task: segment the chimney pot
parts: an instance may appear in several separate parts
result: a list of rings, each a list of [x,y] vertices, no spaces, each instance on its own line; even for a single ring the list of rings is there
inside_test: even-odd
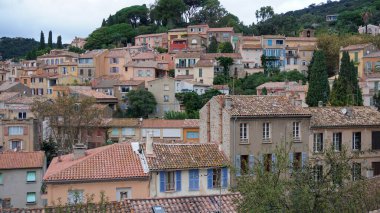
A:
[[[86,154],[87,146],[85,144],[81,143],[76,143],[78,144],[73,145],[73,150],[74,160],[76,160],[85,156],[86,156]]]

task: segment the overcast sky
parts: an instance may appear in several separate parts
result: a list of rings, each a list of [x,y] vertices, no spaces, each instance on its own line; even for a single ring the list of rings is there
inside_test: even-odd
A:
[[[106,18],[122,8],[133,5],[146,3],[148,5],[152,4],[155,0],[0,0],[0,37],[6,36],[9,37],[20,37],[35,38],[38,42],[41,29],[45,34],[45,40],[47,40],[48,31],[52,29],[53,35],[53,42],[56,42],[56,37],[61,34],[64,43],[68,43],[76,36],[83,37],[87,37],[92,31],[100,26],[103,18]],[[287,11],[301,9],[313,3],[318,4],[322,2],[326,2],[326,0],[220,0],[221,4],[230,12],[235,15],[246,24],[250,24],[255,21],[255,11],[262,6],[266,6],[271,5],[274,9],[275,13],[282,13]]]

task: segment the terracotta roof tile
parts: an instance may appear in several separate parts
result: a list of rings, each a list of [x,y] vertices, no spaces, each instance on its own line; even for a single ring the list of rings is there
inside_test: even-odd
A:
[[[80,58],[92,58],[97,56],[97,55],[102,53],[106,51],[107,50],[100,49],[95,50],[87,51],[87,52],[80,55]]]
[[[341,49],[341,51],[345,51],[356,50],[365,48],[374,44],[368,43],[366,44],[362,44],[350,45],[345,47]]]
[[[198,61],[195,65],[195,67],[213,67],[214,65],[212,60],[198,60]]]
[[[140,62],[135,61],[134,62],[130,62],[126,64],[126,67],[131,67],[148,68],[157,68],[158,66],[158,62],[154,61],[138,61]]]
[[[199,52],[181,52],[183,51],[179,52],[175,55],[175,58],[199,58],[201,57],[201,53]]]
[[[220,167],[225,166],[229,164],[227,157],[220,151],[217,144],[169,144],[153,143],[154,157],[147,157],[148,164],[151,171],[156,171],[170,169],[182,169],[199,168]]]
[[[239,95],[233,96],[217,96],[213,98],[232,98],[232,107],[229,111],[232,116],[264,117],[273,116],[291,117],[295,116],[310,117],[311,115],[308,111],[299,106],[292,105],[290,101],[287,97],[283,96],[271,96]]]
[[[7,101],[16,97],[19,97],[20,95],[20,93],[18,92],[3,92],[5,93],[1,93],[0,96],[0,101]]]
[[[116,97],[104,94],[105,93],[98,92],[94,90],[82,89],[77,89],[73,91],[75,92],[73,93],[77,93],[85,96],[97,98],[95,99],[116,99]]]
[[[256,89],[263,89],[265,87],[267,89],[285,89],[286,86],[289,86],[298,85],[298,83],[293,81],[291,82],[268,82],[258,86]]]
[[[37,152],[9,152],[1,153],[0,156],[0,169],[13,169],[32,168],[39,168],[44,166],[45,161],[45,157],[44,152],[40,151],[35,151]]]
[[[243,41],[260,41],[261,40],[261,36],[243,36]]]
[[[289,41],[304,41],[317,42],[317,38],[315,37],[286,37],[286,40]]]
[[[233,27],[225,27],[221,28],[210,28],[209,27],[208,32],[233,32]]]
[[[109,126],[114,127],[134,127],[139,126],[139,119],[137,118],[112,118],[112,119],[108,124]]]
[[[109,52],[104,56],[107,58],[123,58],[127,56],[128,54],[129,56],[129,52],[124,49],[119,48],[121,49],[113,49],[109,50]]]
[[[122,80],[118,81],[115,85],[122,85],[137,86],[143,84],[144,84],[145,81],[141,80]]]
[[[261,44],[243,44],[242,47],[244,49],[262,49],[262,48]]]
[[[81,158],[74,160],[72,154],[65,155],[61,156],[61,162],[58,161],[58,157],[55,157],[52,161],[47,171],[44,176],[44,181],[51,182],[82,181],[113,180],[135,178],[147,178],[149,173],[144,173],[139,157],[132,149],[132,145],[129,143],[118,143],[89,150],[86,151],[87,155]]]
[[[144,53],[140,53],[132,57],[133,60],[146,59],[153,59],[155,58],[155,54],[152,52],[142,52]]]
[[[313,107],[308,109],[312,115],[311,122],[311,128],[328,127],[347,127],[356,126],[356,127],[363,126],[361,127],[370,126],[380,126],[380,112],[370,107],[358,106],[353,107]],[[346,112],[345,114],[342,112]]]
[[[136,38],[151,37],[160,36],[167,36],[167,33],[158,33],[154,34],[145,34],[134,37]]]
[[[26,96],[22,96],[20,97],[14,98],[7,101],[5,102],[8,104],[20,104],[31,105],[35,100],[44,101],[42,100],[47,100],[49,99],[45,97],[35,96],[29,96],[31,97]]]
[[[184,120],[175,120],[157,119],[144,119],[142,123],[142,127],[145,128],[180,128],[183,126],[184,122]]]
[[[201,59],[212,60],[214,60],[219,57],[230,57],[234,59],[242,59],[242,57],[240,53],[206,53],[201,55]]]
[[[199,119],[185,119],[183,125],[183,127],[190,128],[199,128]]]
[[[178,75],[174,78],[177,80],[194,79],[193,78],[195,77],[192,75]]]

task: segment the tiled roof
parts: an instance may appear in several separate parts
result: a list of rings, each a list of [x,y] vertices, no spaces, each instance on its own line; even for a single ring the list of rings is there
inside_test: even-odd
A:
[[[199,119],[185,119],[183,125],[183,127],[190,128],[199,128]]]
[[[380,58],[380,51],[376,51],[378,52],[374,52],[364,56],[364,58]]]
[[[32,152],[13,152],[9,151],[11,152],[5,152],[0,154],[0,169],[12,169],[33,168],[42,168],[44,165],[45,161],[45,157],[44,152],[40,151]]]
[[[95,88],[111,88],[116,84],[118,80],[116,79],[102,79],[94,81],[94,83],[92,87]]]
[[[220,209],[224,212],[229,213],[233,213],[237,212],[237,206],[236,201],[241,198],[239,194],[223,194],[221,195],[192,196],[182,197],[162,198],[140,199],[134,199],[126,200],[132,212],[145,213],[152,213],[152,207],[159,206],[163,208],[166,213],[204,213],[219,212],[219,197],[220,199]]]
[[[301,51],[312,51],[316,50],[316,46],[300,46],[299,49]]]
[[[157,119],[144,119],[142,123],[142,127],[145,128],[180,128],[183,126],[184,120],[175,120]]]
[[[374,44],[368,43],[366,44],[362,44],[350,45],[345,47],[341,49],[341,51],[345,51],[356,50],[362,49],[372,45]]]
[[[92,97],[93,97],[97,99],[116,99],[116,97],[114,96],[107,95],[101,92],[96,91],[94,90],[82,89],[81,89],[74,90],[74,93],[77,93],[85,96]]]
[[[192,75],[178,75],[174,78],[177,80],[194,79],[193,78],[195,77]]]
[[[146,59],[153,59],[155,58],[155,54],[152,52],[142,52],[144,53],[140,53],[132,57],[133,60]]]
[[[85,181],[112,180],[116,180],[134,178],[147,178],[149,174],[144,172],[138,155],[134,152],[130,143],[118,143],[93,149],[87,150],[85,156],[75,160],[73,158],[73,154],[70,154],[61,156],[61,160],[59,163],[58,156],[54,158],[45,174],[43,179],[48,182]]]
[[[266,38],[264,39],[269,38],[276,38],[285,39],[286,37],[282,35],[263,35],[263,38]]]
[[[80,58],[92,58],[98,55],[99,54],[105,52],[103,51],[107,51],[102,49],[99,49],[95,50],[87,51],[87,52],[80,55]]]
[[[128,52],[124,49],[112,49],[104,56],[107,58],[124,58],[127,54],[128,56]]]
[[[112,119],[108,124],[109,126],[114,127],[134,127],[139,126],[139,119],[137,118],[112,118]]]
[[[0,87],[0,91],[4,91],[9,89],[19,84],[22,84],[19,82],[15,82],[5,81],[1,83]]]
[[[151,37],[160,36],[167,36],[167,33],[158,33],[154,34],[145,34],[134,37],[136,38]]]
[[[126,67],[130,67],[147,68],[157,68],[158,63],[155,61],[140,61],[138,62],[130,62],[126,64]]]
[[[235,59],[241,59],[242,57],[240,53],[206,53],[201,55],[201,59],[204,59],[213,60],[219,57],[229,57]]]
[[[311,122],[311,128],[326,127],[350,127],[354,126],[356,127],[363,126],[361,127],[370,126],[380,126],[380,113],[376,110],[369,107],[359,106],[352,107],[313,107],[308,109],[312,115]]]
[[[175,56],[175,58],[199,58],[201,57],[201,53],[199,52],[178,52]]]
[[[221,28],[210,28],[209,27],[208,32],[233,32],[233,27],[225,27]]]
[[[79,54],[72,52],[71,52],[64,50],[60,50],[54,49],[56,50],[51,50],[50,53],[46,54],[43,55],[38,57],[39,58],[45,58],[58,57],[62,57],[66,56],[76,58],[80,55]]]
[[[36,100],[42,101],[43,100],[47,100],[47,98],[45,97],[33,96],[27,97],[29,96],[23,96],[19,97],[6,101],[7,104],[24,104],[28,105],[29,103],[29,105],[33,103]]]
[[[268,82],[258,86],[256,89],[263,89],[264,87],[268,89],[270,88],[277,89],[285,89],[287,85],[288,86],[291,86],[298,85],[298,83],[293,81],[291,82]]]
[[[212,87],[217,90],[224,90],[229,89],[229,86],[227,85],[213,85]]]
[[[115,85],[122,85],[137,86],[143,84],[144,84],[145,81],[141,80],[122,80],[118,81]]]
[[[187,30],[187,28],[175,28],[177,29],[172,29],[167,32],[186,32]]]
[[[10,99],[20,96],[20,93],[16,92],[4,92],[0,94],[0,101],[8,101]]]
[[[261,40],[261,36],[243,36],[243,41],[260,41]]]
[[[306,41],[317,42],[317,38],[315,37],[286,37],[286,40],[289,41]]]
[[[234,95],[230,96],[217,96],[213,98],[232,98],[232,106],[229,111],[232,116],[253,117],[268,117],[272,116],[279,117],[288,117],[303,116],[310,117],[310,113],[306,110],[299,106],[292,105],[290,101],[287,97],[283,96],[272,96],[238,95]]]
[[[242,47],[244,49],[262,49],[261,44],[243,44]]]
[[[212,60],[198,60],[198,61],[195,65],[195,67],[213,67],[214,65]]]
[[[204,168],[221,167],[226,166],[230,163],[227,158],[223,152],[219,151],[218,144],[213,143],[207,144],[173,144],[153,143],[154,156],[148,156],[147,158],[149,169],[152,171],[156,171],[170,169],[183,169],[200,168]]]

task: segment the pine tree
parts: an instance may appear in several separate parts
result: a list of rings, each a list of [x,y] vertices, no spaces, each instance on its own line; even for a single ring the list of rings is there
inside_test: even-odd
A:
[[[62,43],[62,39],[60,35],[57,37],[57,49],[62,49],[63,48]]]
[[[309,85],[308,93],[306,99],[306,103],[311,107],[318,106],[318,102],[321,101],[324,103],[327,103],[330,94],[327,71],[326,60],[324,52],[320,50],[316,51],[315,52],[313,58],[313,63],[310,70]]]
[[[42,49],[40,50],[45,49],[45,42],[44,35],[43,31],[41,31],[40,36],[40,44],[39,49]]]
[[[220,44],[219,45],[219,49],[221,53],[232,53],[234,52],[233,47],[231,43],[232,42],[224,42]]]
[[[337,81],[333,93],[337,95],[335,95],[330,97],[330,104],[334,106],[343,106],[350,105],[359,106],[363,105],[362,93],[359,87],[358,79],[358,75],[353,61],[350,61],[349,53],[344,52],[342,56],[339,77]]]
[[[213,36],[212,35],[210,43],[207,49],[207,52],[210,53],[217,53],[218,49],[218,43],[215,37]]]
[[[101,27],[103,27],[107,25],[107,24],[104,18],[103,19]]]
[[[48,40],[48,47],[52,49],[53,48],[52,37],[52,31],[49,31]]]

